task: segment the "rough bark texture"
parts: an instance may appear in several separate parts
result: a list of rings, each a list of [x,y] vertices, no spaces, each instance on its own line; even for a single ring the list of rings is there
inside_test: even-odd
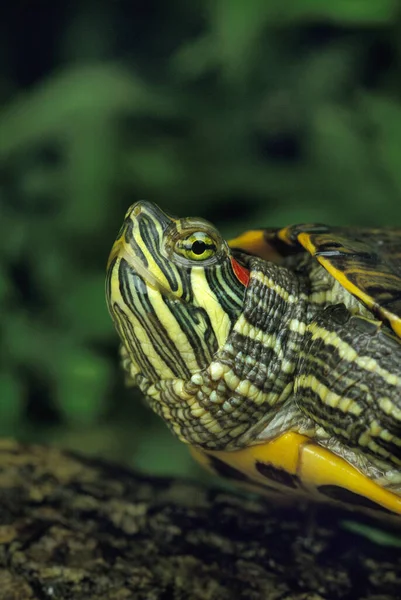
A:
[[[253,600],[306,599],[379,600],[401,598],[401,550],[395,547],[378,545],[361,536],[348,532],[341,527],[342,511],[315,511],[313,527],[307,526],[306,513],[298,509],[286,510],[272,507],[263,500],[250,499],[176,480],[144,477],[124,468],[50,448],[2,442],[0,448],[0,600],[61,600],[196,599],[225,600],[239,598]]]

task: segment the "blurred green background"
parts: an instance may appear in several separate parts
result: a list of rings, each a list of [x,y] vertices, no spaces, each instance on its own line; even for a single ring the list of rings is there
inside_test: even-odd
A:
[[[401,225],[401,17],[399,0],[200,0],[168,2],[161,0],[78,0],[67,2],[15,0],[1,8],[0,33],[0,435],[56,444],[114,458],[155,473],[198,473],[185,450],[131,390],[125,390],[117,356],[118,341],[104,303],[104,272],[107,256],[128,205],[139,199],[153,200],[176,215],[199,215],[214,221],[228,237],[251,225],[283,225],[304,221],[367,225]]]

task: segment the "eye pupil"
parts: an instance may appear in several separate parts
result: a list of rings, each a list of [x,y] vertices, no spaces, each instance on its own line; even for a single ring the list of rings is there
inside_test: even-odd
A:
[[[217,252],[217,242],[209,235],[202,231],[195,231],[184,237],[184,236],[176,241],[174,248],[175,253],[180,255],[190,261],[199,263],[202,261],[207,261],[213,258]]]
[[[194,254],[199,255],[203,254],[205,252],[206,248],[206,244],[202,241],[196,241],[192,244],[192,248],[191,249]]]

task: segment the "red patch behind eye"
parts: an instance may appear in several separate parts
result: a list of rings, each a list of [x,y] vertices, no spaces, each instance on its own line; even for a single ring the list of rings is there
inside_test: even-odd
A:
[[[249,270],[244,267],[237,262],[232,256],[231,258],[231,262],[233,269],[234,273],[239,281],[246,287],[247,287],[249,283],[250,275]]]

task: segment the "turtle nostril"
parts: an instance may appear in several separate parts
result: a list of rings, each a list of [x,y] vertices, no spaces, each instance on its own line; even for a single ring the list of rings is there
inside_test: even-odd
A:
[[[134,207],[131,214],[135,217],[138,217],[142,211],[142,209],[140,203],[137,203]]]
[[[132,204],[130,205],[125,214],[124,220],[125,222],[129,222],[133,217],[135,218],[139,216],[142,211],[142,207],[141,204],[143,204],[139,201]]]

